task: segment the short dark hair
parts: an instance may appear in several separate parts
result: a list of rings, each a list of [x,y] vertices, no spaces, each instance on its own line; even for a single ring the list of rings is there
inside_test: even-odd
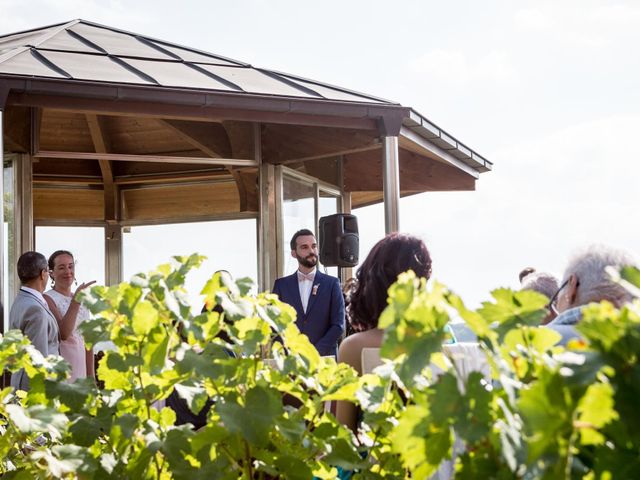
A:
[[[33,251],[29,251],[22,254],[19,258],[17,264],[17,272],[22,285],[38,277],[43,270],[47,270],[47,260],[41,253]]]
[[[296,250],[297,244],[297,238],[301,236],[314,236],[315,239],[315,237],[314,233],[308,229],[301,229],[296,232],[293,236],[290,242],[291,251],[292,250]]]
[[[387,305],[388,289],[397,279],[398,275],[411,269],[419,277],[428,279],[431,275],[432,262],[428,249],[422,240],[412,235],[397,233],[393,233],[386,236],[374,246],[357,272],[348,310],[349,321],[354,331],[366,331],[377,327],[379,316]]]
[[[69,251],[65,250],[57,250],[51,254],[48,260],[48,264],[49,270],[54,270],[55,264],[55,260],[58,256],[63,255],[69,255],[73,260],[74,258],[73,254]]]

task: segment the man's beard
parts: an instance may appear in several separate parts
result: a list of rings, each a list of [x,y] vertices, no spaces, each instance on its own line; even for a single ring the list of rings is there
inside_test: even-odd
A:
[[[318,257],[314,254],[310,254],[306,257],[303,257],[299,256],[296,252],[296,257],[299,263],[303,266],[307,268],[312,268],[316,266],[318,261]]]

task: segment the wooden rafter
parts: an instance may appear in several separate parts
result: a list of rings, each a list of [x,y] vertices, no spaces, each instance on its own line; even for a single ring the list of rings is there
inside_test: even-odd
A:
[[[104,206],[105,220],[108,222],[113,221],[117,221],[119,216],[118,208],[117,189],[114,183],[112,166],[111,161],[105,158],[98,158],[100,168],[103,180],[104,192]],[[86,119],[94,146],[96,153],[101,154],[108,154],[109,150],[107,140],[102,126],[100,116],[93,114],[85,114]]]
[[[372,132],[365,132],[353,129],[347,129],[331,127],[288,126],[282,125],[266,125],[264,139],[264,158],[267,162],[277,164],[288,164],[333,157],[364,151],[380,149],[380,141],[378,135]]]
[[[213,158],[234,157],[233,153],[227,132],[223,126],[217,123],[190,122],[179,120],[158,120],[162,125],[170,129],[179,135],[184,140],[194,147]],[[247,194],[244,182],[242,177],[240,171],[229,165],[225,166],[234,179],[236,184],[240,201],[240,207],[241,211],[246,211],[246,200]]]
[[[192,182],[219,181],[229,180],[233,177],[226,173],[206,172],[180,172],[178,176],[174,173],[168,174],[142,175],[116,177],[114,182],[118,185],[153,184],[160,184]]]
[[[213,158],[228,158],[233,156],[226,132],[222,125],[215,123],[193,122],[178,120],[157,120],[160,124],[178,134],[181,138],[194,147]]]
[[[225,121],[222,124],[226,132],[232,152],[234,157],[249,157],[253,158],[255,150],[254,145],[254,133],[252,123],[243,122]],[[247,170],[240,171],[234,168],[231,172],[235,179],[238,186],[238,191],[240,199],[240,211],[258,210],[258,194],[255,188],[247,187],[246,182],[252,182],[255,186],[255,175],[251,175],[247,176]]]
[[[336,151],[334,152],[308,156],[307,157],[293,158],[281,161],[279,164],[284,165],[291,165],[289,164],[304,162],[312,160],[318,160],[342,156],[344,155],[356,153],[365,152],[381,149],[382,145],[380,144],[375,144],[373,145],[364,147],[342,150]]]
[[[100,160],[102,159],[116,161],[142,162],[163,163],[190,164],[219,165],[230,165],[248,167],[253,167],[257,166],[257,161],[249,159],[216,158],[204,157],[192,157],[157,155],[153,154],[149,155],[125,154],[86,152],[50,151],[37,151],[34,156],[36,158],[58,158],[88,160]]]

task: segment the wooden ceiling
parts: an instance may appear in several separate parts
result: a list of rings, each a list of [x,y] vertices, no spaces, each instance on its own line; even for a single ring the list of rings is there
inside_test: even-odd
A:
[[[382,155],[380,141],[375,131],[363,129],[277,124],[261,124],[261,149],[255,149],[253,123],[237,121],[198,121],[127,114],[105,114],[49,108],[40,109],[8,105],[4,118],[4,146],[6,152],[32,154],[33,162],[34,220],[82,220],[99,221],[122,220],[153,220],[196,217],[259,211],[258,171],[255,160],[256,151],[261,151],[263,161],[290,167],[336,185],[343,179],[345,191],[352,192],[352,207],[356,207],[378,202],[382,199]],[[473,190],[476,183],[473,177],[414,148],[410,150],[400,145],[400,186],[402,195],[441,190]],[[340,176],[338,159],[342,159],[343,171]]]

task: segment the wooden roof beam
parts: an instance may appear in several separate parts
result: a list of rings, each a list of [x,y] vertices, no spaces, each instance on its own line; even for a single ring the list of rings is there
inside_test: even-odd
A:
[[[119,204],[117,196],[117,188],[114,183],[111,161],[100,157],[98,160],[103,180],[104,188],[104,208],[105,220],[108,222],[116,222],[119,218]],[[85,114],[86,119],[94,146],[95,152],[101,154],[105,154],[109,153],[109,149],[100,117],[94,114]]]
[[[246,122],[225,121],[221,123],[226,132],[232,154],[236,157],[251,157],[255,158],[255,153],[256,149],[254,143],[256,140],[254,133],[254,124]],[[253,204],[258,201],[259,192],[250,192],[251,187],[247,188],[246,179],[243,173],[240,173],[237,167],[232,169],[230,173],[233,175],[237,185],[240,203],[240,211],[244,212],[251,209],[258,210],[258,206]],[[247,173],[246,169],[242,171]]]
[[[233,177],[225,173],[207,172],[196,172],[190,173],[180,172],[177,174],[164,174],[146,175],[124,176],[115,178],[115,184],[120,185],[151,184],[165,184],[191,182],[202,182],[233,181]]]
[[[172,130],[190,144],[204,153],[214,158],[229,157],[234,156],[227,130],[221,124],[215,123],[190,122],[178,120],[158,120],[162,125]],[[229,165],[225,165],[235,180],[240,201],[240,211],[247,211],[247,194],[246,187],[240,172],[234,167]]]
[[[51,175],[42,175],[33,173],[33,185],[68,185],[99,186],[103,186],[103,179],[98,177],[86,176],[73,176]]]
[[[159,119],[158,121],[162,126],[171,130],[177,134],[184,140],[191,145],[212,158],[219,158],[232,157],[231,149],[225,129],[219,124],[215,123],[193,122],[178,120]]]
[[[161,163],[187,164],[218,165],[226,166],[228,165],[244,167],[258,167],[258,161],[251,159],[217,158],[203,157],[192,157],[157,155],[155,154],[147,155],[109,153],[85,152],[50,151],[41,150],[34,153],[34,158],[55,158],[90,160],[100,160]]]
[[[370,151],[377,150],[381,149],[381,144],[375,144],[375,145],[338,151],[334,152],[316,155],[298,158],[294,158],[285,160],[279,162],[280,165],[287,165],[295,163],[303,162],[311,160],[317,160],[321,159],[337,157],[350,154]]]

